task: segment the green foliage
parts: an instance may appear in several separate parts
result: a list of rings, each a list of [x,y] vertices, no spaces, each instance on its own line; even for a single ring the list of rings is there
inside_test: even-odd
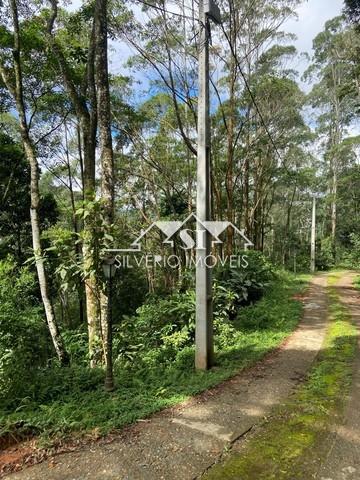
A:
[[[0,132],[0,197],[1,201],[0,206],[0,258],[4,258],[9,254],[13,255],[20,265],[24,260],[26,251],[31,245],[30,222],[29,214],[30,206],[30,169],[25,157],[21,146],[5,133]],[[41,226],[43,228],[47,228],[54,224],[58,219],[59,213],[56,201],[52,193],[49,192],[41,197],[39,211]]]
[[[47,241],[51,246],[46,249],[48,259],[50,262],[60,285],[63,291],[71,290],[75,290],[78,285],[80,276],[80,258],[78,258],[78,253],[76,249],[76,245],[79,241],[78,237],[73,231],[56,226],[55,226],[45,231],[43,237],[43,239]]]
[[[355,24],[358,28],[359,27],[360,21],[360,1],[358,0],[345,0],[345,14],[351,22]]]
[[[65,345],[66,350],[70,357],[70,363],[76,365],[87,366],[89,362],[88,348],[88,339],[87,326],[83,325],[75,329],[69,330],[64,330],[62,334]]]
[[[154,362],[174,358],[179,348],[192,344],[194,338],[195,318],[195,294],[192,289],[183,293],[175,293],[164,298],[153,298],[136,310],[136,315],[131,317],[125,316],[114,338],[114,351],[117,358],[133,361],[137,351],[143,355],[148,353]],[[153,351],[156,350],[157,356]]]
[[[36,285],[33,274],[26,268],[17,268],[12,259],[0,261],[0,404],[5,408],[18,403],[20,399],[27,397],[32,386],[34,370],[39,367],[45,365],[49,354],[49,344],[47,330],[42,318],[41,311],[38,305]]]
[[[113,303],[113,315],[115,324],[121,324],[123,315],[132,316],[140,306],[145,303],[147,295],[148,286],[145,274],[143,270],[134,265],[132,269],[122,269],[115,277],[113,281],[114,298]]]
[[[165,297],[153,296],[136,311],[136,315],[130,316],[125,316],[118,326],[114,341],[114,351],[117,359],[133,362],[143,361],[152,363],[168,361],[174,361],[179,350],[193,345],[195,336],[195,290],[191,288],[183,292],[175,292]],[[231,322],[240,306],[247,305],[260,299],[266,289],[275,277],[272,265],[260,252],[251,251],[242,253],[246,257],[247,267],[239,269],[230,269],[229,264],[216,270],[213,292],[213,304],[215,337],[219,345],[226,345],[234,336],[234,332]]]
[[[162,217],[169,217],[173,218],[179,215],[185,215],[188,211],[188,204],[184,197],[184,193],[180,194],[176,193],[162,198],[160,204],[160,213]]]
[[[250,250],[238,253],[247,261],[245,266],[237,269],[231,268],[228,262],[224,267],[220,267],[216,272],[216,277],[225,288],[229,289],[237,294],[236,304],[238,305],[251,303],[259,299],[262,295],[266,288],[275,277],[275,273],[272,265],[260,251]]]
[[[284,289],[279,289],[276,282],[268,291],[268,294],[262,301],[250,306],[240,309],[235,320],[234,324],[242,330],[249,331],[256,331],[266,329],[271,325],[275,326],[276,328],[280,328],[288,323],[288,319],[287,317],[288,313],[280,299],[280,296],[284,294]],[[287,275],[284,272],[282,275]]]
[[[29,194],[30,171],[23,154],[21,147],[16,143],[6,134],[0,132],[0,198],[2,199],[0,209],[0,258],[5,256],[9,253],[16,255],[18,260],[21,261],[23,256],[22,252],[24,244],[28,243],[24,237],[29,235],[29,227],[28,223],[29,217],[30,193]]]
[[[185,346],[183,325],[193,310],[193,293],[176,296],[172,299],[159,300],[167,313],[161,316],[162,308],[157,310],[155,301],[141,309],[141,322],[138,327],[128,318],[115,335],[120,336],[123,329],[131,333],[123,334],[125,339],[139,331],[139,341],[153,345],[155,340],[159,346],[146,351],[133,362],[129,353],[122,353],[117,345],[118,360],[115,369],[116,389],[112,396],[104,391],[102,385],[103,371],[91,371],[82,367],[41,369],[33,381],[35,386],[29,398],[19,401],[16,406],[13,402],[9,412],[3,404],[0,413],[0,435],[20,430],[29,431],[51,436],[62,436],[74,431],[87,431],[96,428],[101,434],[121,427],[160,409],[177,403],[218,383],[261,358],[265,353],[274,348],[288,335],[298,322],[301,311],[300,303],[292,299],[293,294],[302,290],[305,284],[301,280],[282,275],[259,303],[247,308],[247,314],[251,314],[252,310],[266,312],[268,319],[261,330],[250,330],[222,322],[219,330],[216,319],[215,324],[217,348],[216,367],[209,372],[195,372],[193,365],[194,350],[192,346]],[[68,347],[78,341],[81,349],[85,346],[83,337],[69,339],[65,334]],[[150,328],[153,334],[153,342],[149,341],[144,333]],[[166,319],[171,319],[169,328],[164,327]],[[226,294],[222,302],[226,306],[229,299]],[[278,314],[280,310],[284,314],[279,321]],[[168,354],[169,350],[174,355],[171,360]],[[125,344],[118,338],[117,343]]]
[[[354,269],[360,268],[360,234],[356,233],[350,233],[350,247],[345,253],[344,251],[343,257],[341,263],[344,266],[348,268],[356,268]]]
[[[322,239],[319,246],[316,258],[316,268],[320,270],[329,270],[335,266],[334,253],[333,243],[331,237],[327,237]]]
[[[359,276],[355,278],[354,283],[355,289],[356,287],[359,291],[360,289],[360,276]]]
[[[5,294],[0,307],[2,321],[0,347],[4,368],[0,374],[10,398],[3,408],[19,408],[29,413],[15,418],[42,431],[62,432],[100,425],[105,430],[116,427],[203,388],[258,357],[274,345],[295,325],[299,307],[287,297],[294,285],[291,279],[277,276],[268,261],[259,252],[247,252],[249,267],[241,269],[221,268],[214,272],[214,331],[220,369],[204,377],[193,372],[195,306],[193,274],[166,269],[145,272],[145,267],[124,268],[114,281],[114,353],[118,388],[114,402],[101,390],[102,372],[87,372],[88,353],[86,321],[83,317],[84,284],[96,285],[94,293],[99,298],[104,286],[101,265],[105,248],[132,243],[134,233],[145,229],[154,218],[181,220],[193,207],[195,197],[196,101],[194,88],[197,74],[193,26],[168,18],[156,10],[145,6],[150,21],[143,23],[121,2],[109,3],[108,36],[114,41],[126,34],[130,42],[139,47],[139,55],[128,62],[138,70],[134,78],[110,75],[111,117],[115,169],[114,180],[116,224],[110,227],[101,202],[103,176],[97,149],[100,139],[97,127],[92,152],[85,119],[94,120],[93,78],[98,79],[98,62],[93,63],[94,2],[86,3],[75,10],[60,6],[54,26],[54,43],[48,41],[49,6],[31,2],[20,13],[21,60],[25,109],[37,155],[48,172],[41,174],[41,230],[48,229],[42,237],[51,297],[74,366],[65,372],[57,368],[35,294],[29,292],[18,310],[15,297]],[[221,73],[213,79],[217,97],[211,109],[212,143],[212,209],[218,220],[226,211],[228,218],[245,220],[247,233],[257,247],[270,253],[277,262],[289,268],[297,252],[299,265],[308,265],[308,208],[295,206],[313,191],[321,169],[321,190],[326,192],[332,168],[319,169],[308,142],[316,139],[303,114],[305,97],[285,61],[295,59],[296,49],[287,43],[291,36],[272,28],[293,13],[300,0],[284,2],[268,0],[247,7],[242,1],[234,5],[242,28],[232,34],[233,21],[223,4],[224,31],[230,32],[230,46],[222,34],[212,52]],[[328,130],[336,131],[330,101],[337,93],[340,103],[340,130],[349,125],[358,104],[357,79],[357,42],[340,17],[328,23],[315,42],[315,65],[309,70],[318,73],[319,84],[309,98],[317,109],[325,112],[317,135],[324,136],[327,162],[339,156],[338,234],[348,242],[357,222],[356,216],[345,223],[342,218],[357,205],[355,170],[342,168],[354,161],[355,138],[334,145]],[[0,259],[10,251],[23,260],[31,243],[29,224],[29,170],[19,145],[0,134],[0,197],[5,198],[0,209]],[[0,3],[0,58],[13,83],[13,25],[7,21],[7,6]],[[247,88],[231,56],[232,47],[237,53],[254,52],[245,73],[251,88]],[[0,79],[0,112],[6,111],[18,125],[10,92]],[[327,243],[323,242],[318,260],[321,269],[332,265]],[[137,84],[139,68],[145,68],[150,91],[141,93]],[[146,250],[154,252],[161,242],[157,231],[146,240]],[[329,85],[334,61],[343,86]],[[94,170],[96,195],[82,190]],[[319,221],[326,231],[327,206]],[[14,274],[8,270],[0,282],[6,284]],[[74,206],[80,199],[81,207],[74,215]],[[13,374],[14,357],[19,374]],[[13,187],[4,196],[7,183]],[[254,110],[254,98],[261,115]],[[27,361],[32,367],[23,372]],[[357,100],[348,102],[349,94]],[[333,56],[339,50],[341,59]],[[354,183],[347,189],[350,177]],[[30,271],[21,269],[20,276]]]

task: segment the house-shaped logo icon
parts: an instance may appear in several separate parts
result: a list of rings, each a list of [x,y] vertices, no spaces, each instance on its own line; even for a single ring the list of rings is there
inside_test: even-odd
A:
[[[178,234],[183,244],[181,248],[185,250],[196,249],[202,249],[201,241],[198,240],[202,238],[204,232],[208,232],[211,236],[212,246],[223,243],[219,237],[229,228],[233,229],[235,234],[241,237],[245,250],[255,245],[246,237],[244,230],[240,230],[232,223],[228,221],[200,221],[193,212],[183,221],[160,221],[154,222],[146,229],[141,231],[140,235],[131,243],[130,248],[122,249],[108,249],[107,252],[114,253],[137,253],[141,252],[143,239],[156,227],[165,237],[163,244],[174,247],[175,238]],[[190,234],[191,230],[186,227],[190,224],[196,224],[196,242]]]

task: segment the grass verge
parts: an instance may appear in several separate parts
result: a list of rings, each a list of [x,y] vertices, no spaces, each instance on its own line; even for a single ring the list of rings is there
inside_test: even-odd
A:
[[[240,454],[234,454],[214,467],[204,476],[204,480],[232,480],[236,479],[247,480],[270,480],[307,479],[312,477],[314,466],[318,459],[321,448],[321,440],[326,433],[329,425],[337,415],[341,413],[351,382],[353,361],[355,354],[357,332],[346,307],[341,304],[334,284],[341,274],[335,273],[329,277],[329,296],[330,300],[329,311],[331,321],[327,333],[323,350],[309,375],[308,379],[286,403],[276,409],[271,417],[249,441]]]
[[[356,289],[360,290],[360,276],[357,276],[354,280],[354,282],[353,283]]]
[[[302,304],[293,296],[303,292],[307,285],[308,277],[299,277],[283,274],[279,278],[258,303],[243,309],[237,319],[235,345],[223,348],[216,353],[216,365],[210,372],[195,372],[193,368],[193,350],[185,352],[176,363],[164,364],[151,369],[134,367],[116,372],[116,390],[110,394],[103,391],[101,377],[98,384],[91,383],[88,390],[78,388],[81,377],[73,377],[74,390],[65,395],[61,394],[57,400],[40,404],[26,403],[15,412],[0,412],[0,436],[28,434],[30,432],[40,436],[43,445],[47,446],[60,438],[76,432],[92,434],[97,436],[113,431],[162,409],[176,404],[225,380],[262,358],[265,354],[274,349],[294,330],[301,316]],[[52,379],[52,383],[64,381],[62,370],[57,378]],[[68,369],[68,376],[75,373]]]

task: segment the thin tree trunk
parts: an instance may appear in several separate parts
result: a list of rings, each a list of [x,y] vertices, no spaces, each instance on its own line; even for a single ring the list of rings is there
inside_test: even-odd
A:
[[[55,350],[59,360],[62,365],[67,365],[69,362],[69,357],[67,353],[57,324],[53,307],[50,298],[47,278],[41,244],[41,236],[39,214],[40,199],[39,186],[39,168],[34,146],[31,139],[27,122],[25,105],[23,93],[23,81],[21,65],[21,50],[19,26],[18,13],[16,0],[11,0],[10,3],[14,29],[14,39],[13,62],[15,81],[15,87],[13,88],[4,67],[0,66],[1,75],[5,85],[13,96],[16,103],[19,119],[19,123],[22,141],[24,148],[26,157],[30,165],[30,171],[31,175],[30,186],[31,202],[30,215],[33,247],[38,278],[42,300],[44,307],[47,323]]]
[[[66,162],[69,184],[70,196],[72,211],[72,220],[74,232],[77,236],[79,232],[77,219],[76,214],[76,208],[74,192],[73,187],[72,175],[70,161],[68,140],[67,127],[66,121],[64,126],[65,140],[65,150]],[[79,311],[79,316],[80,324],[82,325],[84,321],[83,286],[81,282],[77,282],[77,288]],[[75,250],[77,258],[80,258],[81,254],[81,245],[76,241]]]
[[[336,251],[336,242],[337,220],[337,176],[336,165],[333,166],[332,187],[332,192],[331,215],[331,233],[333,253],[335,257]]]
[[[234,148],[235,126],[236,119],[235,118],[235,93],[236,73],[237,67],[233,55],[231,55],[230,63],[229,84],[229,98],[227,138],[227,163],[225,183],[226,187],[227,205],[227,220],[233,223],[235,222],[234,213],[234,181],[233,177],[234,165]],[[228,230],[227,235],[226,249],[227,255],[231,255],[233,253],[234,243],[234,232],[232,228]],[[236,33],[233,33],[232,28],[230,28],[229,36],[230,38],[230,42],[235,46],[232,48],[236,49]],[[233,13],[230,7],[230,16],[234,26],[236,25],[235,16],[233,19]]]
[[[336,261],[336,245],[337,223],[337,201],[338,179],[338,166],[339,160],[337,151],[332,152],[331,170],[332,170],[331,187],[332,198],[331,199],[331,233],[332,253],[334,261]],[[332,142],[332,149],[337,148],[340,144],[342,140],[340,105],[340,100],[338,95],[338,91],[340,84],[340,79],[337,70],[336,65],[333,63],[331,67],[332,76],[334,92],[333,104],[334,110],[334,128]]]

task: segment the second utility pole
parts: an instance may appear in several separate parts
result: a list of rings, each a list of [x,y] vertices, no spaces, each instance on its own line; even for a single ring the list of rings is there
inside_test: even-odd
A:
[[[314,195],[313,200],[312,214],[311,235],[311,262],[310,269],[311,273],[315,273],[316,263],[316,198]]]

